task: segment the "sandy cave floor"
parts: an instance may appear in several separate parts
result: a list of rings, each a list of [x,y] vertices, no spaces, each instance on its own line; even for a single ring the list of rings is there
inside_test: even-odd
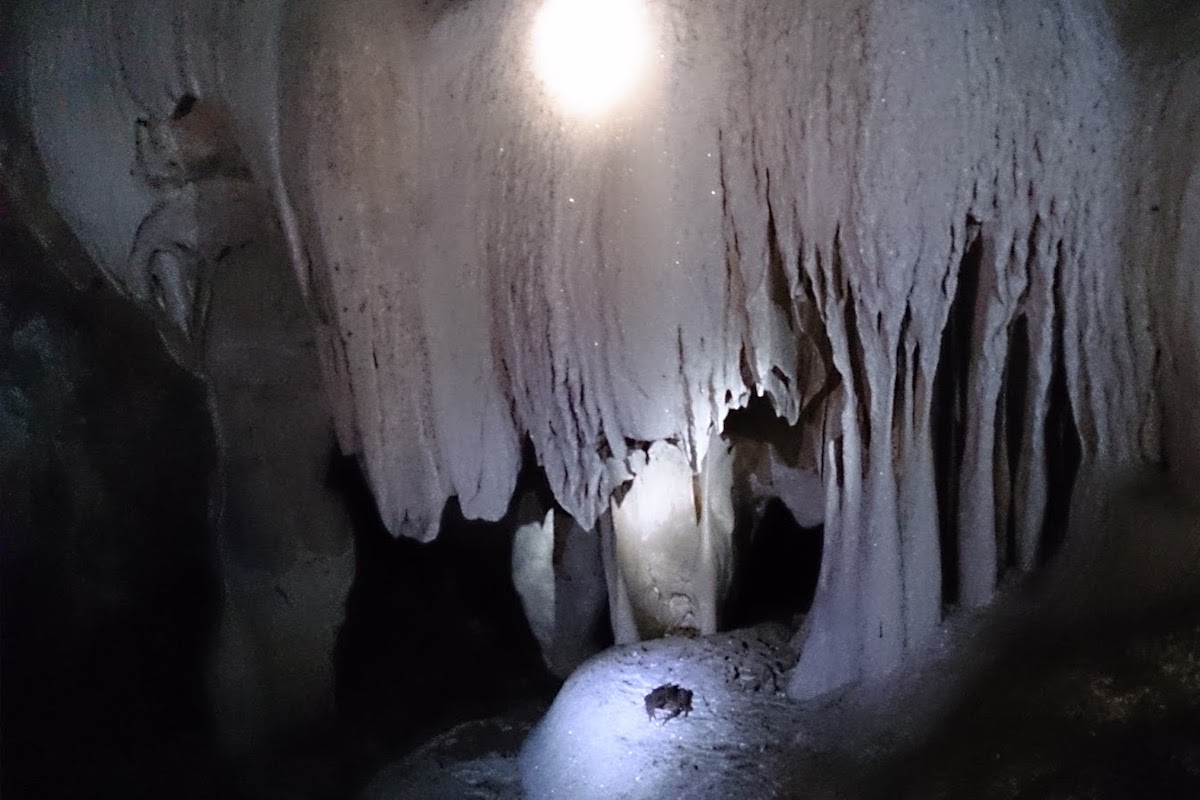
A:
[[[696,639],[672,638],[613,648],[591,660],[570,678],[540,722],[535,707],[505,717],[469,722],[442,734],[377,774],[361,797],[366,800],[425,799],[506,800],[525,797],[726,799],[731,798],[1059,798],[1200,797],[1200,613],[1159,619],[1158,627],[1100,638],[1092,634],[1019,647],[996,636],[946,634],[923,665],[879,687],[860,686],[838,698],[808,703],[791,702],[783,694],[785,668],[793,660],[787,627],[767,625]],[[694,690],[693,713],[664,723],[648,721],[642,699],[653,687],[670,681]]]

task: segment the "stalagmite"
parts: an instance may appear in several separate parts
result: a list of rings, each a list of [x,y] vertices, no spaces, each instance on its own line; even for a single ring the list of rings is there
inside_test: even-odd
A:
[[[677,447],[658,443],[647,452],[647,464],[639,471],[626,495],[612,507],[612,524],[615,535],[615,565],[631,608],[639,639],[684,631],[707,634],[717,631],[719,608],[726,596],[731,576],[732,533],[734,520],[731,495],[732,461],[729,448],[719,441],[709,446],[701,475],[695,476],[685,456]],[[621,602],[620,595],[609,602]]]
[[[597,634],[606,624],[607,589],[600,534],[582,528],[567,516],[551,507],[539,519],[540,505],[533,494],[523,497],[518,507],[518,526],[513,542],[512,577],[531,629],[539,644],[546,665],[553,674],[564,678],[599,649],[603,637]]]
[[[543,519],[535,519],[519,524],[514,537],[512,557],[512,576],[513,584],[520,597],[526,618],[544,656],[550,652],[554,644],[556,600],[553,557],[554,545],[554,515],[552,509],[546,511]],[[528,504],[528,498],[523,498],[522,505]]]

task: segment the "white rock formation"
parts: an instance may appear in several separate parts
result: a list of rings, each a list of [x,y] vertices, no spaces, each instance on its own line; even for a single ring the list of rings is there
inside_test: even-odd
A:
[[[638,473],[622,500],[613,502],[611,517],[615,540],[615,560],[632,612],[638,640],[676,632],[711,634],[717,630],[719,607],[727,595],[732,574],[732,537],[734,522],[732,498],[732,461],[730,448],[719,440],[710,445],[699,475],[694,474],[685,454],[676,446],[657,442],[647,452],[647,463]]]
[[[542,518],[520,524],[514,537],[512,559],[513,581],[532,631],[540,646],[546,665],[553,674],[565,678],[585,660],[600,649],[598,632],[605,621],[607,602],[605,574],[599,533],[583,529],[567,516],[549,508]],[[526,509],[536,504],[531,497],[525,497],[517,513],[519,523]]]
[[[1113,481],[1164,465],[1193,496],[1199,419],[1192,398],[1196,245],[1200,242],[1197,118],[1197,11],[1177,3],[1169,14],[1135,2],[892,3],[887,0],[646,0],[657,54],[637,96],[606,118],[584,123],[560,115],[533,75],[528,46],[535,1],[408,4],[370,0],[299,3],[46,3],[32,15],[30,115],[58,204],[109,275],[130,288],[145,284],[143,265],[129,259],[139,225],[155,212],[154,193],[131,177],[139,119],[167,116],[185,93],[219,106],[255,180],[271,194],[311,310],[342,446],[361,455],[385,520],[394,532],[429,538],[446,497],[457,495],[467,516],[499,518],[515,485],[521,435],[530,436],[557,500],[583,527],[592,527],[616,488],[646,468],[644,453],[668,442],[696,475],[728,410],[762,392],[783,417],[821,430],[826,539],[821,580],[789,691],[809,696],[892,668],[933,634],[947,606],[987,604],[1005,571],[1028,572],[1054,545],[1061,521],[1088,518]]]
[[[552,509],[546,511],[544,519],[520,523],[514,536],[512,551],[512,581],[521,601],[525,616],[545,658],[554,646],[555,632],[556,602],[554,560],[554,513]]]

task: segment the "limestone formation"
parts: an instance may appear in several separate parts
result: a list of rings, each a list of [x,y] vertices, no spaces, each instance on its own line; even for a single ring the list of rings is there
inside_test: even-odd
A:
[[[1002,580],[1029,573],[1066,543],[1084,548],[1113,486],[1158,473],[1197,498],[1196,253],[1200,245],[1198,12],[1177,3],[1168,16],[1135,2],[1013,0],[994,4],[873,0],[649,0],[656,57],[636,96],[605,118],[581,122],[560,112],[533,73],[527,35],[537,3],[479,0],[470,3],[322,2],[73,2],[35,3],[29,15],[28,113],[55,202],[109,278],[135,293],[158,282],[162,307],[180,323],[196,319],[201,271],[189,259],[207,239],[178,227],[220,218],[202,174],[236,150],[245,166],[237,173],[269,197],[310,322],[340,445],[361,458],[385,522],[395,534],[430,539],[449,496],[471,517],[497,519],[507,510],[527,436],[559,505],[584,529],[601,526],[617,639],[666,623],[656,604],[712,630],[726,547],[695,511],[726,416],[758,395],[813,437],[824,494],[824,564],[788,691],[806,697],[894,669],[956,610],[990,604]],[[205,155],[147,182],[147,147],[181,138]],[[192,103],[213,113],[199,134],[148,130]],[[628,557],[641,524],[672,540],[660,558]],[[139,242],[160,226],[187,249],[147,251]],[[689,525],[639,523],[654,498]],[[683,582],[639,576],[661,562]],[[668,470],[662,499],[644,487]]]

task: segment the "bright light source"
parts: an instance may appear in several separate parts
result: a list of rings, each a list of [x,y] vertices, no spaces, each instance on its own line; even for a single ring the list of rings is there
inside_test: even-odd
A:
[[[647,63],[651,39],[646,13],[639,0],[548,0],[535,17],[532,40],[534,64],[537,75],[566,112],[580,116],[595,117],[609,110],[631,93]]]

